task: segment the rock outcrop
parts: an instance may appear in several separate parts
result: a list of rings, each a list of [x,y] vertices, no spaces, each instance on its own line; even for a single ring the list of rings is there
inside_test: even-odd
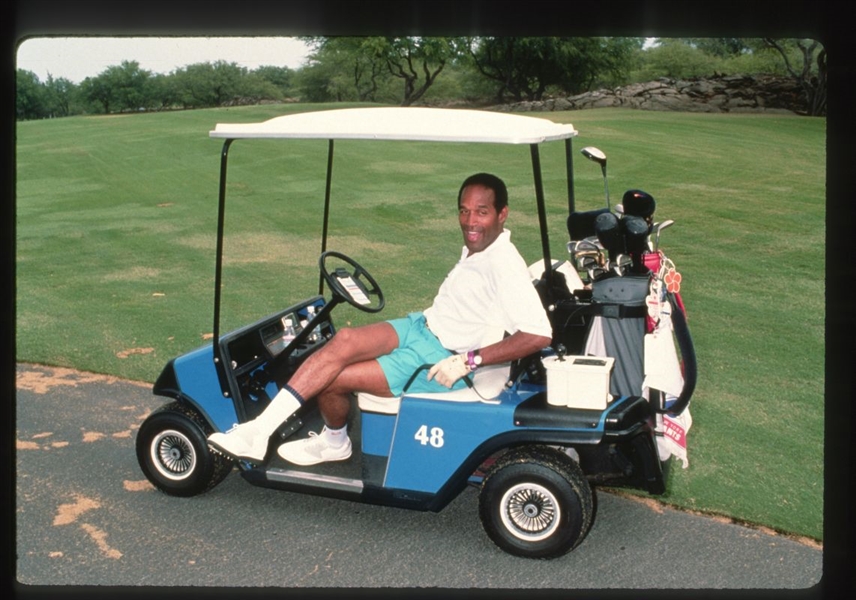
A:
[[[805,113],[805,100],[799,85],[791,79],[768,76],[749,76],[737,75],[702,79],[680,80],[664,78],[645,83],[634,84],[614,89],[602,89],[568,97],[551,98],[540,101],[523,102],[498,106],[492,109],[510,112],[541,111],[559,111],[611,107],[621,107],[645,110],[699,112],[730,112]]]

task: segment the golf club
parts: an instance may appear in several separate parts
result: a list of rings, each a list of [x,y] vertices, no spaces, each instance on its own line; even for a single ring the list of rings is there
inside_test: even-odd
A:
[[[572,241],[566,244],[571,257],[572,262],[578,271],[585,272],[588,276],[589,282],[593,281],[606,271],[604,269],[606,262],[602,248],[590,238],[584,240]]]
[[[642,255],[648,246],[648,242],[649,226],[645,219],[639,216],[635,216],[627,215],[620,221],[623,232],[626,250],[632,260],[632,272],[643,272],[647,269],[644,264]]]
[[[574,263],[578,270],[585,270],[593,266],[603,266],[605,263],[603,256],[599,251],[583,251],[574,255]]]
[[[610,261],[610,268],[617,276],[623,276],[627,267],[632,266],[633,260],[631,256],[621,253],[615,259]]]
[[[660,236],[662,230],[674,224],[674,220],[668,219],[662,222],[656,223],[653,225],[651,234],[654,238],[652,242],[649,236],[649,247],[652,252],[656,252],[659,250]]]
[[[606,200],[606,205],[607,209],[610,209],[610,201],[607,180],[607,171],[606,173],[607,157],[600,149],[592,146],[582,148],[581,153],[588,159],[600,164],[602,170]]]
[[[656,205],[654,198],[646,192],[636,189],[625,191],[622,200],[623,213],[627,216],[643,217],[647,224],[651,224]]]
[[[624,241],[619,220],[613,213],[608,212],[599,215],[595,221],[595,229],[598,240],[606,250],[608,254],[610,265],[617,261],[619,255],[624,253]]]

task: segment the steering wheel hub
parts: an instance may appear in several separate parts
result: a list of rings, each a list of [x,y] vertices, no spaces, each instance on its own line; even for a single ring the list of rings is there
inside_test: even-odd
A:
[[[333,251],[325,251],[319,259],[319,266],[321,274],[335,297],[348,303],[360,310],[371,313],[379,312],[385,305],[384,295],[375,279],[364,268],[351,258],[343,254]],[[335,259],[342,263],[334,268],[330,265]]]

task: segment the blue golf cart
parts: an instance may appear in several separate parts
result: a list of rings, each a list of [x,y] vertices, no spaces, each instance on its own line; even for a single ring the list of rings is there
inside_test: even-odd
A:
[[[141,469],[154,486],[172,496],[193,496],[212,489],[236,468],[247,482],[262,487],[425,511],[440,511],[470,485],[479,488],[479,513],[486,533],[502,550],[524,557],[553,558],[572,550],[584,539],[593,522],[596,486],[635,488],[653,494],[664,494],[670,461],[659,449],[663,415],[679,415],[688,407],[696,381],[695,358],[686,320],[674,294],[658,284],[658,274],[641,255],[653,254],[653,225],[634,230],[634,216],[607,207],[583,212],[575,209],[572,141],[578,132],[570,125],[528,116],[481,111],[428,108],[355,108],[293,114],[251,124],[218,124],[209,136],[223,141],[220,168],[212,342],[169,361],[153,386],[154,393],[169,400],[145,419],[136,438],[136,452]],[[553,326],[553,341],[549,349],[515,362],[476,370],[465,389],[434,394],[404,392],[398,399],[358,394],[349,429],[355,448],[350,460],[302,468],[282,461],[274,449],[284,441],[298,439],[319,428],[321,420],[315,402],[309,401],[273,435],[266,460],[259,464],[233,460],[208,448],[207,436],[258,416],[300,364],[337,334],[333,311],[344,302],[366,312],[379,312],[385,305],[382,287],[363,266],[345,254],[327,249],[334,147],[339,140],[363,140],[367,151],[387,140],[440,143],[512,145],[520,147],[533,172],[534,203],[517,200],[515,211],[533,210],[538,218],[542,254],[529,270]],[[327,145],[327,176],[324,197],[318,290],[233,332],[220,330],[228,160],[231,152],[257,140],[279,140],[285,158],[294,140],[316,139]],[[681,366],[682,389],[675,395],[642,384],[647,368],[643,341],[650,318],[652,289],[657,295],[658,310],[669,313]],[[568,255],[552,257],[539,149],[545,144],[564,145],[563,178],[567,178],[567,213],[558,217],[568,229]],[[606,184],[606,157],[590,146],[582,155],[601,164]]]

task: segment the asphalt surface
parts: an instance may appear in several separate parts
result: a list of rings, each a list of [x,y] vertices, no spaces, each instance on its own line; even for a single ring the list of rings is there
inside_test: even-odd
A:
[[[16,399],[16,542],[15,581],[26,586],[210,586],[214,587],[532,589],[609,589],[816,590],[823,574],[823,549],[813,545],[722,520],[685,513],[655,503],[599,491],[595,523],[585,541],[569,555],[550,561],[523,560],[503,553],[486,537],[478,518],[477,489],[469,488],[440,513],[423,513],[253,487],[235,472],[211,492],[189,499],[169,497],[155,490],[145,479],[135,460],[135,433],[147,414],[166,400],[152,395],[150,386],[87,373],[18,364]]]

